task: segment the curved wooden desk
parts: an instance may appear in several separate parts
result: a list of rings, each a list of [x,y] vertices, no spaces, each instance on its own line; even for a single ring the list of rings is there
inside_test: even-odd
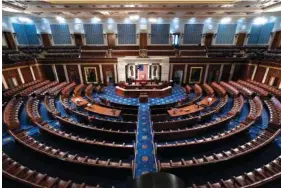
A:
[[[167,110],[170,116],[173,117],[183,116],[186,115],[201,111],[202,110],[205,108],[201,106],[211,106],[216,100],[216,98],[214,97],[205,97],[201,102],[200,100],[200,105],[194,104],[180,108],[170,109],[172,110]],[[209,102],[208,103],[208,98],[209,98],[213,99]]]
[[[116,86],[116,94],[123,97],[139,97],[140,94],[143,93],[147,94],[150,97],[160,97],[160,98],[168,96],[172,93],[172,87],[170,86],[160,89],[127,89],[122,88],[118,86]]]
[[[86,106],[85,110],[93,112],[99,114],[107,116],[115,117],[119,117],[121,113],[121,110],[110,108],[103,107],[95,104],[92,105],[87,107]]]

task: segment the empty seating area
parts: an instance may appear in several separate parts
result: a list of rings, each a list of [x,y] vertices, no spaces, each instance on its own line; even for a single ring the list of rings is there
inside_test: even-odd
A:
[[[280,1],[259,0],[155,1],[106,1],[102,0],[88,1],[60,1],[56,0],[32,1],[16,1],[4,0],[2,10],[2,177],[1,182],[3,188],[23,188],[27,187],[44,188],[281,188],[281,26]]]
[[[177,102],[151,106],[151,110],[155,112],[151,116],[153,127],[154,140],[157,147],[158,163],[157,161],[158,171],[172,173],[182,178],[189,169],[205,167],[210,168],[217,165],[229,165],[233,161],[242,160],[253,153],[261,151],[269,146],[280,135],[280,102],[274,97],[265,101],[267,108],[263,108],[262,98],[258,97],[248,98],[253,91],[247,88],[242,80],[237,83],[230,80],[229,84],[225,82],[188,86],[182,87],[186,99],[182,103]],[[103,97],[107,95],[107,89],[101,94],[102,86],[89,85],[64,82],[41,81],[28,86],[21,86],[22,89],[14,89],[14,93],[22,92],[27,98],[15,97],[10,100],[4,111],[4,121],[9,130],[9,134],[22,146],[40,156],[46,156],[48,160],[64,161],[65,165],[75,166],[80,165],[84,168],[93,167],[102,173],[95,175],[99,177],[109,173],[111,177],[123,177],[131,176],[136,164],[132,157],[135,151],[135,145],[134,141],[137,133],[136,123],[120,119],[92,114],[81,108],[77,108],[71,100],[72,96],[81,97],[88,101],[104,107],[119,110],[125,114],[137,117],[137,108],[133,105],[127,105],[109,101]],[[190,115],[184,118],[174,119],[169,118],[167,111],[172,108],[185,108],[196,103],[200,104],[208,97],[217,97],[217,102],[196,114]],[[266,110],[269,110],[269,123],[267,128],[263,129],[254,137],[238,145],[228,148],[228,141],[239,137],[243,137],[241,133],[256,126]],[[25,111],[34,128],[38,129],[44,140],[39,139],[31,135],[28,130],[22,129],[20,111]],[[94,155],[87,154],[83,155],[80,151],[69,151],[58,144],[54,145],[54,141],[58,143],[62,142],[66,145],[71,145],[79,148],[85,152],[93,149]],[[182,156],[179,151],[191,149],[195,147],[201,148],[197,151],[202,154],[197,154],[190,159],[185,152]],[[208,152],[204,153],[207,148],[217,146],[225,142],[226,146],[222,148],[218,147],[213,153]],[[51,176],[46,175],[49,185],[56,185]],[[252,89],[259,93],[264,91],[253,84]],[[236,120],[241,118],[248,107],[248,111],[244,119]],[[100,182],[96,181],[94,185],[101,187]],[[44,142],[49,139],[54,139],[49,144]],[[167,113],[156,114],[159,110]],[[201,187],[197,183],[192,186]],[[188,95],[195,95],[190,99]],[[239,121],[229,128],[235,121]],[[240,90],[243,95],[238,95]],[[19,178],[18,174],[12,175]],[[40,181],[45,184],[45,179]],[[100,100],[96,100],[95,94]],[[175,152],[180,156],[174,156]],[[22,168],[16,164],[16,168]],[[59,178],[56,182],[60,182]]]

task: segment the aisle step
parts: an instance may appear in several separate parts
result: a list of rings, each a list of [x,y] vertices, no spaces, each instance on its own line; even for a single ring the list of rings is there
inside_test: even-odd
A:
[[[136,144],[135,162],[134,175],[135,179],[145,173],[152,172],[156,172],[157,170],[154,142],[153,137],[152,130],[152,126],[150,114],[150,108],[148,104],[146,103],[141,103],[139,106],[137,127]]]

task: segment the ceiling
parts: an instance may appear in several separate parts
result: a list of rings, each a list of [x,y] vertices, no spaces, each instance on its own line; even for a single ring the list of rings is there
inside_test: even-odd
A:
[[[81,0],[42,0],[38,1],[14,0],[3,0],[2,2],[3,10],[11,9],[16,11],[20,14],[27,14],[31,16],[42,17],[50,17],[61,16],[67,18],[90,18],[94,17],[105,18],[125,18],[129,16],[138,14],[139,16],[148,18],[151,17],[172,18],[176,17],[181,18],[199,17],[197,18],[230,16],[233,17],[250,17],[260,15],[260,14],[269,12],[273,8],[281,7],[281,0],[201,0],[175,0],[177,1],[169,0],[155,0],[157,1],[143,0],[134,1],[128,0],[111,0],[107,1],[103,0],[87,0],[89,1]],[[3,15],[14,15],[15,13],[8,11],[3,11]],[[277,14],[281,14],[280,10]]]

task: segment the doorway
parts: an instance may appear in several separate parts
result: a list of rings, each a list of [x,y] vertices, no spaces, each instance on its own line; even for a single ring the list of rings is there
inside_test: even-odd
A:
[[[114,80],[113,73],[111,70],[106,70],[105,73],[105,77],[106,75],[105,79],[105,83],[107,83],[111,85],[114,84]]]
[[[215,70],[212,70],[208,76],[207,83],[217,82],[218,80],[219,74],[219,70],[213,69]]]
[[[183,70],[176,70],[174,73],[174,79],[173,77],[174,83],[181,85],[179,84],[182,84],[183,74]]]

